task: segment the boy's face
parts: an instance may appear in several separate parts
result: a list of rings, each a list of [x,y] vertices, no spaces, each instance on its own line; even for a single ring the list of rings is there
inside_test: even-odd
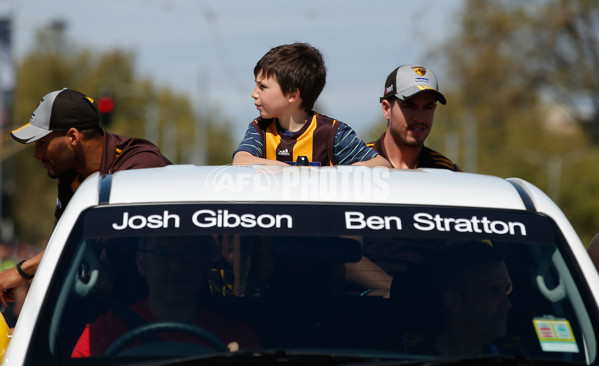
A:
[[[289,108],[291,101],[288,94],[283,93],[278,82],[274,76],[266,77],[261,71],[256,77],[255,81],[256,85],[251,97],[255,99],[255,105],[260,113],[261,117],[266,119],[273,118],[280,118]]]

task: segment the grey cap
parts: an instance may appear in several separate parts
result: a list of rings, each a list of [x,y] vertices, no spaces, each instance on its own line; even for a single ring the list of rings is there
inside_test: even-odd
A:
[[[78,129],[99,128],[99,115],[93,100],[80,92],[64,88],[66,89],[54,91],[47,94],[41,99],[40,103],[33,113],[29,122],[21,127],[11,132],[11,137],[18,142],[26,144],[34,142],[43,137],[56,130],[67,130],[73,127]]]
[[[432,91],[439,102],[446,105],[446,99],[439,91],[437,79],[433,71],[417,64],[411,64],[409,65],[402,65],[391,72],[387,78],[385,84],[384,95],[380,98],[380,102],[390,97],[394,96],[402,100],[405,100],[421,92]]]

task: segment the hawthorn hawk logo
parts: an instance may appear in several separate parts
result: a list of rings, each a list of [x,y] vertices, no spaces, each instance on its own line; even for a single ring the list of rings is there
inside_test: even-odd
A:
[[[421,76],[423,76],[425,75],[427,71],[426,68],[419,66],[415,67],[412,67],[412,68],[415,72]]]

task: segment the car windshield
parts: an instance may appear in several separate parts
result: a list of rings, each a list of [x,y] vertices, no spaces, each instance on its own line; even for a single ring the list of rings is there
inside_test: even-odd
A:
[[[96,360],[103,364],[151,358],[206,357],[236,351],[249,356],[276,351],[288,354],[332,355],[374,359],[459,359],[499,355],[569,361],[582,364],[595,363],[597,319],[586,311],[590,294],[554,221],[534,213],[473,208],[463,209],[425,206],[317,204],[230,204],[173,204],[96,207],[83,212],[64,249],[36,327],[28,363],[46,363],[48,356],[65,364]]]

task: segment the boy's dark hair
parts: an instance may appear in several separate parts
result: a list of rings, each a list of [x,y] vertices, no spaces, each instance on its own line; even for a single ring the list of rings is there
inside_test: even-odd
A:
[[[326,67],[322,55],[319,50],[306,43],[295,43],[278,46],[273,48],[269,51],[259,60],[254,69],[255,78],[260,72],[265,77],[270,77],[274,76],[279,84],[283,93],[290,93],[297,89],[299,90],[302,101],[301,107],[308,112],[311,111],[326,82]]]

